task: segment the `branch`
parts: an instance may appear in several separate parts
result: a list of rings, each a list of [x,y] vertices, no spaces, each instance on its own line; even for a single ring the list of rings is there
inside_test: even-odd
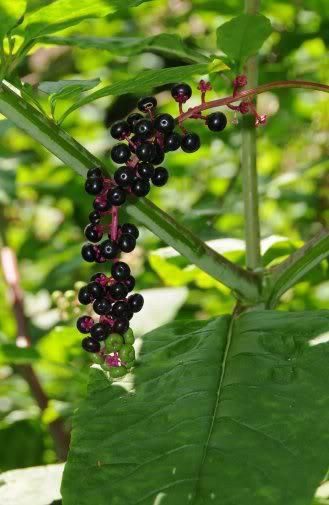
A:
[[[9,289],[12,307],[16,322],[17,330],[16,345],[19,347],[30,347],[31,341],[27,328],[27,321],[24,309],[22,290],[21,290],[19,273],[17,265],[17,258],[15,253],[10,247],[2,247],[0,250],[0,261],[2,268],[4,279]],[[14,368],[23,376],[26,381],[37,404],[42,412],[46,410],[49,400],[34,370],[31,365],[19,365]],[[62,420],[57,419],[49,424],[49,430],[54,442],[57,455],[60,460],[66,460],[69,444],[69,436],[64,428]]]
[[[324,229],[315,236],[302,247],[290,256],[289,258],[270,270],[271,288],[268,303],[269,308],[273,308],[279,299],[284,293],[298,282],[308,273],[329,256],[329,229]]]
[[[251,302],[257,300],[259,296],[259,287],[258,276],[239,267],[211,249],[202,241],[164,212],[146,199],[131,199],[126,208],[127,213],[145,225],[154,233],[201,269],[233,290],[242,298]],[[84,177],[89,167],[100,166],[106,171],[100,160],[94,156],[62,129],[21,98],[17,92],[19,91],[3,82],[0,88],[0,112],[61,160]]]

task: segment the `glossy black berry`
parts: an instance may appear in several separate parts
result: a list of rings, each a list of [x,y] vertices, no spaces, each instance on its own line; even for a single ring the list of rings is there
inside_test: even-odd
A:
[[[87,316],[82,316],[80,317],[79,317],[76,323],[76,326],[79,332],[85,334],[89,333],[90,332],[90,328],[93,324],[93,320],[91,317]]]
[[[117,261],[112,265],[111,270],[111,274],[114,279],[119,281],[123,281],[128,279],[130,275],[130,267],[125,263],[121,261]]]
[[[107,259],[114,259],[119,253],[119,249],[116,243],[114,242],[110,239],[103,241],[100,245],[100,252],[103,257]]]
[[[144,299],[142,295],[138,293],[131,295],[128,299],[128,303],[130,306],[133,312],[139,312],[142,308],[144,304]]]
[[[111,126],[110,131],[112,137],[118,140],[123,140],[125,137],[130,135],[131,129],[130,131],[130,126],[128,122],[123,120],[119,120],[121,121],[117,121]]]
[[[138,120],[143,118],[143,115],[139,113],[131,113],[127,118],[127,122],[129,125],[131,130],[133,130],[134,126],[134,125]]]
[[[120,186],[124,188],[127,188],[132,182],[134,175],[134,173],[131,168],[125,166],[118,169],[117,169],[114,175],[115,182]]]
[[[101,277],[103,275],[104,275],[102,272],[98,272],[94,274],[90,277],[90,281],[92,282],[95,281]]]
[[[142,118],[144,119],[139,119],[134,125],[134,132],[136,136],[142,139],[146,139],[150,137],[153,133],[154,132],[154,128],[151,120],[150,120],[146,118]]]
[[[97,177],[102,178],[102,174],[103,176],[101,169],[97,167],[93,167],[95,168],[90,168],[87,173],[87,178],[92,178]]]
[[[92,299],[87,286],[83,286],[79,291],[78,295],[78,299],[81,304],[86,305],[90,303],[91,303]]]
[[[89,241],[95,243],[102,239],[103,234],[101,230],[97,228],[98,227],[91,224],[88,224],[85,229],[84,232],[85,236]]]
[[[175,151],[180,148],[181,144],[182,138],[180,134],[176,132],[173,132],[165,137],[164,142],[164,147],[163,147],[165,152],[174,151]]]
[[[155,118],[154,123],[154,125],[157,131],[167,134],[172,132],[175,127],[175,121],[173,117],[169,114],[164,113],[164,114],[159,115]]]
[[[143,197],[147,195],[149,193],[150,189],[150,184],[147,180],[139,179],[141,180],[137,180],[132,186],[132,191],[135,195],[139,197]]]
[[[206,124],[211,131],[216,131],[216,132],[224,130],[227,124],[227,119],[225,114],[221,112],[215,112],[208,115],[206,120]]]
[[[107,197],[108,201],[111,205],[118,206],[122,205],[125,202],[126,198],[126,194],[124,190],[122,188],[118,187],[114,187],[108,191]]]
[[[156,152],[156,153],[153,159],[153,163],[154,165],[158,165],[162,163],[164,161],[164,157],[165,157],[164,151],[159,144],[155,144]]]
[[[126,318],[128,318],[128,315],[130,315],[130,309],[131,309],[126,302],[122,301],[117,301],[113,306],[112,311],[114,316],[119,319]]]
[[[96,198],[93,202],[93,206],[95,210],[96,210],[99,212],[105,212],[111,209],[111,204],[107,199],[101,198]]]
[[[118,240],[118,245],[122,252],[128,253],[133,251],[135,249],[136,245],[136,239],[133,235],[127,234],[122,234],[120,238]]]
[[[139,99],[137,106],[139,110],[143,112],[148,112],[146,111],[156,107],[157,105],[157,101],[155,97],[149,96],[147,97],[143,97]]]
[[[139,163],[137,170],[139,176],[144,179],[150,179],[152,176],[154,172],[154,168],[152,164],[144,162],[145,163]]]
[[[188,84],[184,83],[180,83],[173,86],[172,90],[171,88],[171,93],[176,102],[185,103],[192,95],[192,90],[190,86]]]
[[[103,286],[97,282],[95,281],[91,281],[87,286],[88,290],[90,294],[93,299],[98,299],[102,298],[105,294],[105,291]]]
[[[188,133],[183,136],[182,140],[181,147],[183,151],[188,153],[192,153],[198,150],[200,146],[200,139],[198,135],[194,133]]]
[[[129,329],[129,320],[125,318],[121,319],[116,320],[113,326],[113,332],[118,333],[122,335]]]
[[[129,148],[127,144],[119,143],[114,146],[111,151],[111,157],[114,162],[119,164],[123,164],[127,162],[129,160],[131,153]]]
[[[85,183],[85,190],[88,194],[95,195],[99,194],[102,191],[103,187],[103,179],[99,177],[94,177],[92,178],[88,178]]]
[[[128,287],[123,283],[122,282],[118,282],[109,286],[108,291],[109,295],[115,300],[120,300],[124,299],[127,295],[129,291],[128,292]]]
[[[124,223],[121,228],[122,232],[123,233],[127,233],[132,235],[137,239],[139,236],[139,231],[137,227],[133,224],[131,223]]]
[[[156,156],[157,152],[155,145],[148,143],[142,143],[136,147],[136,154],[138,158],[142,161],[148,162],[152,162]]]
[[[111,309],[111,304],[105,299],[98,299],[94,301],[93,305],[93,309],[96,313],[100,315],[104,315],[108,314]]]
[[[102,341],[106,339],[108,336],[110,332],[110,327],[108,324],[102,323],[98,323],[94,324],[90,331],[91,337],[98,341]]]
[[[92,262],[95,261],[97,255],[94,244],[83,244],[81,251],[81,254],[84,260],[88,262]]]
[[[100,223],[101,216],[99,212],[97,211],[91,211],[89,215],[89,220],[91,224],[95,225]]]
[[[155,170],[154,174],[151,179],[153,184],[156,186],[160,187],[165,185],[168,180],[169,176],[168,170],[163,167],[157,167]]]
[[[98,353],[100,350],[100,343],[94,339],[90,337],[87,337],[83,339],[81,344],[84,350],[88,352],[94,353]]]
[[[129,291],[129,292],[133,290],[135,286],[135,279],[131,274],[125,281],[125,283]]]

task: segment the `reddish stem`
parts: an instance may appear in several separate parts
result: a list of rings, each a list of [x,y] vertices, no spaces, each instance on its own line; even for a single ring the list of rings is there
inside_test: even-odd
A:
[[[112,209],[112,215],[111,234],[111,239],[114,241],[116,241],[118,235],[118,231],[119,215],[118,217],[119,212],[119,208],[114,206]]]

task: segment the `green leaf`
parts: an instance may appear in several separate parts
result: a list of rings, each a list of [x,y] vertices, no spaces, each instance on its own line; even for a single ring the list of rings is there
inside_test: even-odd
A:
[[[26,0],[1,0],[0,9],[0,40],[2,40],[5,36],[17,23],[22,16],[23,16],[26,9]]]
[[[261,47],[272,31],[272,27],[269,19],[262,15],[258,14],[242,14],[223,24],[217,30],[217,47],[221,50],[228,56],[237,63],[241,65],[248,57],[255,54]]]
[[[63,36],[65,37],[51,36],[43,37],[41,41],[50,44],[76,46],[83,49],[87,49],[91,48],[108,51],[114,54],[129,56],[135,55],[147,51],[177,58],[190,63],[197,63],[210,61],[209,59],[201,53],[196,50],[189,49],[181,38],[175,34],[162,33],[162,34],[144,38],[128,37],[110,37],[104,38],[92,36]]]
[[[219,503],[223,505],[309,505],[328,465],[328,442],[329,402],[327,382],[329,351],[329,312],[287,313],[261,311],[245,313],[236,319],[226,316],[208,321],[177,322],[157,329],[144,337],[140,361],[133,374],[112,384],[100,369],[92,369],[87,397],[75,415],[71,448],[62,483],[63,505],[101,505],[154,504],[169,505]]]
[[[66,111],[61,118],[60,123],[71,113],[82,106],[90,103],[107,96],[116,96],[129,93],[137,93],[149,91],[158,86],[181,81],[185,79],[189,79],[195,75],[202,75],[208,73],[208,65],[204,63],[182,66],[170,68],[166,68],[158,70],[148,70],[130,79],[120,81],[105,87],[79,100]]]
[[[39,360],[40,356],[38,352],[33,348],[30,347],[28,348],[17,347],[15,344],[0,344],[0,364],[25,364],[32,363]]]

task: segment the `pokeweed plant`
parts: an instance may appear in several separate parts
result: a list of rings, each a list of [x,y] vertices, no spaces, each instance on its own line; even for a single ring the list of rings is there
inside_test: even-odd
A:
[[[328,399],[327,382],[329,312],[282,313],[274,310],[279,298],[329,255],[329,231],[324,229],[282,263],[269,269],[263,269],[260,252],[255,127],[266,123],[266,117],[256,109],[254,98],[265,91],[283,88],[304,88],[328,92],[329,86],[305,81],[278,81],[257,86],[257,53],[272,30],[269,20],[259,14],[257,1],[246,0],[246,12],[217,28],[218,46],[227,57],[210,59],[184,47],[177,37],[166,36],[146,43],[157,43],[162,51],[183,51],[188,62],[184,66],[146,72],[134,78],[101,88],[83,97],[81,93],[95,86],[97,82],[42,83],[41,88],[50,95],[52,120],[43,110],[31,88],[20,82],[17,69],[22,59],[37,42],[88,46],[88,37],[54,38],[51,34],[89,17],[105,16],[121,6],[118,2],[80,0],[78,4],[61,0],[43,6],[39,3],[25,13],[26,1],[13,2],[5,1],[7,16],[2,24],[0,112],[70,167],[86,178],[85,190],[96,197],[85,234],[90,243],[82,248],[83,259],[102,263],[112,259],[111,277],[99,272],[79,294],[80,303],[93,303],[94,312],[101,317],[98,323],[90,316],[82,316],[77,323],[79,330],[88,336],[83,339],[83,347],[94,354],[99,366],[91,368],[87,397],[75,415],[71,447],[62,487],[63,505],[108,504],[205,504],[310,505],[316,487],[324,476],[328,465],[327,450]],[[225,106],[243,116],[242,141],[242,172],[246,238],[246,269],[236,265],[219,254],[145,198],[150,188],[149,179],[157,186],[165,184],[169,175],[167,168],[156,166],[163,162],[164,152],[181,147],[187,153],[199,148],[199,137],[185,129],[184,121],[188,119],[202,120],[214,132],[226,127],[226,115],[220,110],[205,115],[204,111]],[[236,305],[233,314],[202,321],[176,322],[157,329],[143,337],[143,344],[136,362],[129,320],[144,304],[139,294],[128,295],[135,283],[127,264],[119,260],[120,251],[130,252],[134,247],[139,234],[135,224],[119,222],[119,207],[124,204],[128,215],[142,223],[193,263],[232,290]],[[139,107],[146,117],[137,114],[112,126],[111,133],[120,143],[111,150],[112,161],[124,165],[111,174],[108,167],[71,137],[60,125],[73,110],[104,96],[147,90],[169,83],[175,84],[171,92],[180,107],[177,118],[164,114],[155,114],[156,99],[152,96],[141,100]],[[233,90],[229,96],[207,102],[206,94],[219,71],[232,78]],[[184,81],[207,73],[211,81],[199,80],[200,105],[183,109],[193,90]],[[55,102],[64,95],[77,100],[58,120],[55,116]],[[90,47],[103,48],[106,41],[89,38]],[[111,215],[111,223],[100,224],[106,214]],[[96,246],[106,232],[110,236]],[[130,1],[128,8],[143,3]]]

